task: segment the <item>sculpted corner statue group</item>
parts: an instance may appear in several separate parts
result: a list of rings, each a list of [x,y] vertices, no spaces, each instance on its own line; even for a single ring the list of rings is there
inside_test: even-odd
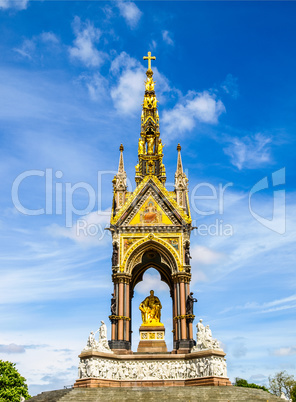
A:
[[[108,343],[107,334],[107,327],[103,320],[102,322],[101,320],[101,325],[99,329],[95,332],[91,331],[87,341],[87,344],[83,350],[84,351],[94,350],[98,351],[103,352],[113,353],[109,347]],[[99,333],[99,339],[98,342],[95,338],[95,336],[98,331]]]
[[[198,324],[197,325],[196,347],[195,345],[192,349],[192,351],[197,351],[211,349],[217,349],[221,350],[220,344],[218,340],[212,337],[212,333],[208,325],[205,327],[202,323],[203,319],[200,319]]]

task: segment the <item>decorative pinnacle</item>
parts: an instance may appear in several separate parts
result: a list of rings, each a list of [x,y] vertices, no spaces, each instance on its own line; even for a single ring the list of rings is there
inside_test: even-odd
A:
[[[156,57],[155,56],[151,56],[151,52],[148,52],[148,56],[144,56],[143,59],[144,60],[148,60],[148,70],[146,71],[152,70],[151,67],[151,60],[156,60]]]
[[[177,168],[176,175],[184,174],[183,173],[183,169],[181,155],[181,148],[180,144],[178,144],[177,149],[178,153],[177,162]]]
[[[124,148],[122,144],[121,144],[119,148],[120,152],[119,162],[118,173],[118,174],[123,173],[125,173],[124,168],[123,152]]]

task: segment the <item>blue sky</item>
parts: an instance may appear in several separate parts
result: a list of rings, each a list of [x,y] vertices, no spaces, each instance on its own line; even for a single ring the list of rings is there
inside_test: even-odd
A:
[[[295,255],[295,82],[296,61],[295,54],[295,2],[129,2],[0,0],[1,39],[0,44],[1,221],[0,358],[13,361],[27,380],[32,394],[73,384],[77,376],[78,355],[85,344],[89,331],[96,330],[102,318],[109,325],[108,316],[112,287],[110,271],[111,239],[107,227],[112,197],[112,179],[118,165],[120,142],[125,146],[124,157],[131,190],[135,188],[134,177],[146,65],[142,58],[149,50],[157,57],[154,67],[168,188],[172,189],[177,157],[176,146],[181,142],[183,163],[189,177],[191,207],[194,224],[200,228],[192,233],[192,289],[199,301],[195,307],[196,320],[202,317],[227,351],[228,374],[231,380],[238,376],[257,383],[266,384],[269,375],[284,369],[296,375],[295,309],[296,305]],[[167,328],[167,342],[170,349],[171,309],[167,286],[161,282],[156,272],[151,269],[136,288],[133,303],[134,348],[137,347],[140,318],[137,306],[153,287],[164,305],[162,316]],[[15,198],[16,193],[23,208],[34,210],[45,208],[47,198],[47,213],[36,215],[23,213]],[[90,208],[87,189],[73,189],[81,182],[92,188],[97,196]],[[79,221],[82,217],[90,229],[98,228],[96,236],[79,232]],[[253,186],[266,177],[268,185],[252,195],[249,208],[249,199]],[[31,170],[12,196],[15,180]],[[79,214],[71,213],[70,192]],[[52,213],[50,207],[51,185],[53,202]]]

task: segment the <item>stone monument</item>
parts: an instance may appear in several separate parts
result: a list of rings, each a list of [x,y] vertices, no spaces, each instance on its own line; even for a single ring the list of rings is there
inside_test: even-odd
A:
[[[165,341],[165,329],[164,324],[160,323],[161,314],[161,310],[162,306],[158,297],[155,296],[153,290],[150,291],[150,296],[147,296],[144,301],[140,304],[139,309],[142,315],[142,324],[139,329],[140,335],[140,340],[137,351],[138,353],[143,352],[153,353],[158,352],[167,352],[167,347]]]
[[[159,120],[151,60],[155,60],[148,51],[148,56],[144,57],[148,62],[145,85],[143,108],[141,118],[141,131],[138,143],[138,162],[135,168],[136,189],[132,192],[127,191],[127,177],[124,166],[123,145],[119,147],[120,153],[118,171],[113,180],[113,197],[110,227],[113,249],[112,260],[112,271],[113,291],[111,301],[111,339],[107,342],[107,329],[103,320],[98,331],[90,333],[87,344],[80,354],[79,372],[75,387],[161,386],[192,385],[231,385],[227,377],[225,355],[217,340],[213,339],[209,326],[204,327],[201,319],[197,325],[196,341],[193,333],[194,305],[197,301],[190,290],[191,272],[190,238],[192,226],[188,196],[188,180],[183,168],[181,156],[181,145],[177,146],[177,165],[174,191],[168,191],[165,186],[166,172],[163,160],[163,144],[160,138]],[[165,341],[165,328],[161,320],[161,302],[153,290],[134,310],[134,314],[141,314],[140,340],[136,354],[131,351],[132,337],[132,300],[135,287],[142,279],[147,268],[154,268],[159,272],[161,279],[168,285],[172,302],[173,350],[168,353]],[[178,121],[171,123],[178,125]]]

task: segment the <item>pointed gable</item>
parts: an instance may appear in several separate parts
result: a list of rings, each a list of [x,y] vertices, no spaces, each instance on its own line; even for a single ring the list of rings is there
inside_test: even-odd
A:
[[[158,178],[152,175],[145,177],[132,194],[132,195],[118,212],[111,220],[111,224],[135,226],[164,225],[179,225],[191,223],[190,217],[184,213],[183,209],[179,207],[172,194],[168,192]]]
[[[130,220],[129,225],[134,226],[159,225],[173,225],[172,221],[165,212],[160,206],[157,199],[153,195],[149,195],[147,199],[133,218]]]

